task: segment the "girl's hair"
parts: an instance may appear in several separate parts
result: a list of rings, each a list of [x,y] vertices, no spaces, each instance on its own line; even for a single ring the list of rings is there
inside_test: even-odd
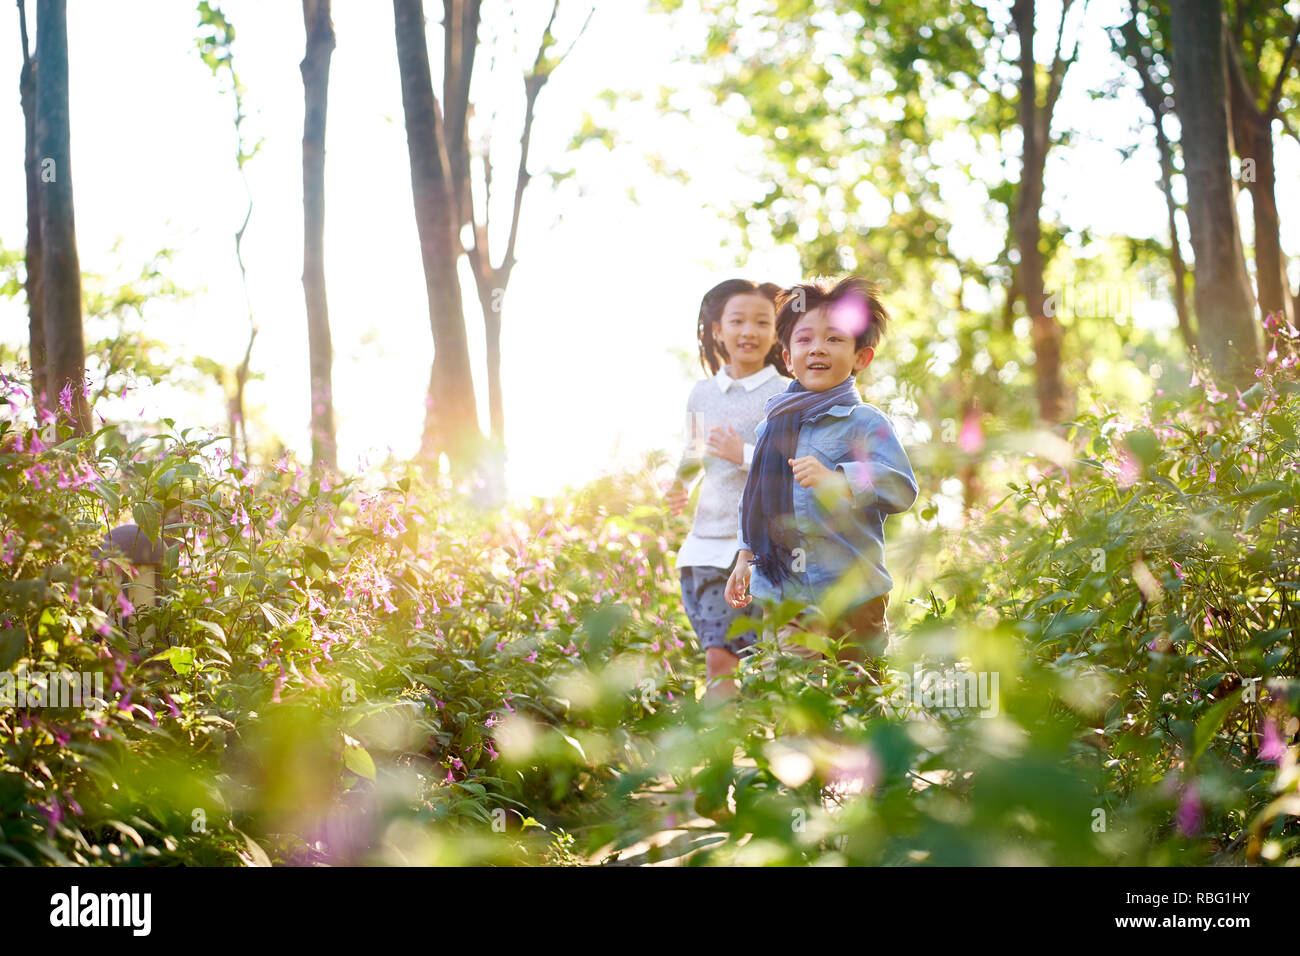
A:
[[[710,374],[716,374],[724,361],[729,360],[725,347],[713,336],[713,322],[720,322],[727,302],[734,296],[750,294],[760,295],[772,302],[775,310],[777,296],[783,290],[776,283],[757,283],[744,279],[729,279],[720,283],[708,291],[702,300],[699,312],[698,331],[701,366]],[[781,375],[789,377],[789,372],[782,358],[780,342],[776,342],[765,358],[764,364],[774,366]]]

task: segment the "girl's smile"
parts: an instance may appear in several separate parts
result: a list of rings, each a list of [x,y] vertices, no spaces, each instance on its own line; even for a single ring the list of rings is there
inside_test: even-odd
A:
[[[723,307],[721,318],[713,323],[714,339],[720,343],[731,366],[729,372],[733,378],[744,378],[761,370],[765,364],[766,358],[776,341],[775,328],[775,309],[773,303],[763,295],[746,293],[732,296]]]

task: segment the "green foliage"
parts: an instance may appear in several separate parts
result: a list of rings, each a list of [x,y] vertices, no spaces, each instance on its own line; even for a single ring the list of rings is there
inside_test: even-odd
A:
[[[1299,389],[1288,372],[1270,372],[1238,400],[1205,385],[1157,397],[1140,420],[1105,411],[1066,425],[1060,448],[1033,445],[999,505],[946,529],[931,510],[917,517],[937,566],[922,599],[895,609],[895,642],[874,666],[804,662],[763,641],[739,671],[741,698],[721,708],[706,706],[669,556],[682,521],[666,519],[650,474],[609,476],[578,491],[489,517],[459,508],[460,491],[397,465],[336,484],[311,479],[287,458],[260,468],[224,457],[215,439],[172,429],[131,439],[111,427],[79,440],[39,431],[19,385],[7,379],[0,428],[0,666],[9,679],[44,685],[60,670],[102,675],[103,706],[0,705],[0,856],[19,864],[584,864],[623,855],[629,863],[685,855],[689,864],[1062,864],[1289,863],[1297,859],[1300,703],[1296,644]],[[166,546],[156,604],[144,601],[126,563],[99,550],[106,529],[129,519]],[[936,692],[932,674],[974,674],[969,701]],[[769,608],[768,628],[789,623],[801,608]]]

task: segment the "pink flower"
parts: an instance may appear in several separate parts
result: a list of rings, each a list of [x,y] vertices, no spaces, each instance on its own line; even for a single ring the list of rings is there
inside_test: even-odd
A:
[[[126,596],[125,591],[119,591],[117,598],[118,604],[122,614],[128,616],[133,614],[135,609]]]
[[[536,650],[534,650],[524,657],[524,660],[529,663],[532,663],[536,661],[538,656]]]
[[[968,413],[965,419],[960,433],[958,437],[958,444],[962,451],[972,455],[977,452],[984,446],[985,436],[978,414],[972,409]]]
[[[1286,746],[1279,731],[1277,723],[1270,717],[1265,723],[1262,742],[1258,754],[1260,759],[1272,761],[1280,764],[1286,750]]]
[[[1188,837],[1193,835],[1199,830],[1201,821],[1201,807],[1195,783],[1190,783],[1185,791],[1175,816],[1177,828],[1183,836]]]

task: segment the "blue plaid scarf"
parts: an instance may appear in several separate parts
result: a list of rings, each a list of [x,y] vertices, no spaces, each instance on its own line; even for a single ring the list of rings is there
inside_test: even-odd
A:
[[[793,473],[788,461],[794,457],[801,425],[838,405],[856,405],[862,402],[851,376],[838,386],[821,392],[810,391],[796,380],[783,392],[768,398],[766,405],[767,424],[755,448],[743,499],[742,524],[744,539],[755,555],[755,564],[773,584],[779,586],[784,579],[791,577],[792,549],[796,542],[793,531]]]

